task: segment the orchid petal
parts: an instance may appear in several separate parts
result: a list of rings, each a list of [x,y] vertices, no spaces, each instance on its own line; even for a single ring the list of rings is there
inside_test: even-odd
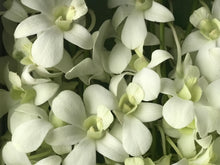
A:
[[[82,100],[79,95],[69,90],[65,90],[58,94],[54,99],[52,103],[52,110],[57,117],[66,122],[81,127],[86,117],[85,110]]]
[[[44,31],[49,28],[53,25],[51,21],[44,15],[42,14],[37,14],[39,15],[34,15],[30,17],[27,18],[20,23],[17,27],[14,34],[15,38],[19,38],[26,37],[32,35],[37,34],[43,31]]]
[[[194,117],[194,109],[193,102],[188,100],[184,100],[180,98],[176,97],[173,97],[167,101],[163,107],[163,116],[167,123],[174,128],[179,129],[186,127],[189,124],[193,121]]]
[[[152,136],[150,132],[146,126],[140,121],[134,117],[130,116],[125,116],[122,130],[122,138],[123,146],[126,152],[131,155],[134,156],[139,156],[145,154],[149,149],[151,145],[152,141]]]
[[[34,62],[39,65],[45,67],[51,67],[56,65],[62,60],[63,54],[63,35],[61,31],[55,26],[53,26],[42,33],[40,34],[33,44],[32,49],[32,54]]]
[[[144,14],[145,14],[145,19],[150,20],[148,21],[163,22],[169,22],[174,21],[174,17],[172,13],[165,7],[159,3],[158,3],[154,1],[153,2],[151,8],[147,9]]]
[[[56,155],[52,155],[54,156],[50,156],[39,161],[34,165],[60,165],[62,160],[61,157],[60,157]]]

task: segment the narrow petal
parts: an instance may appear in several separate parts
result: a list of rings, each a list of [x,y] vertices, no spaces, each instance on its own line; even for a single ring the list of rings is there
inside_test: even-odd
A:
[[[193,121],[194,117],[194,109],[193,102],[188,100],[184,100],[180,98],[176,97],[173,97],[167,101],[163,107],[163,116],[167,123],[174,128],[179,129],[186,127],[189,124]]]
[[[175,96],[176,95],[176,91],[175,82],[173,80],[166,78],[161,78],[161,91],[160,92],[167,95]]]
[[[144,44],[145,39],[147,34],[147,29],[144,18],[143,13],[137,11],[132,13],[128,16],[123,28],[121,36],[121,39],[124,45],[130,49],[134,49],[138,47],[143,44]]]
[[[72,28],[71,30],[67,31],[64,32],[64,38],[70,42],[84,49],[92,49],[93,43],[92,37],[91,35],[86,28],[80,25],[75,23]]]
[[[52,110],[57,117],[66,122],[81,127],[86,117],[85,110],[82,100],[79,95],[69,90],[65,90],[58,94],[54,99],[52,103]]]
[[[14,133],[12,136],[12,141],[13,143],[16,147],[18,149],[21,151],[26,153],[34,151],[38,149],[44,140],[49,130],[53,127],[49,122],[42,119],[36,119],[24,123],[15,129]]]
[[[122,145],[120,141],[110,134],[108,133],[101,139],[96,141],[96,143],[97,151],[103,155],[104,156],[108,158],[117,162],[123,162],[128,156],[128,155],[124,150]]]
[[[213,16],[219,20],[220,20],[220,11],[218,7],[220,6],[220,0],[215,0],[212,5],[212,12]]]
[[[190,33],[185,39],[182,46],[182,54],[184,54],[190,52],[196,51],[203,47],[205,44],[209,42],[205,37],[203,37],[201,33],[197,30],[197,31]]]
[[[0,118],[6,114],[9,110],[11,108],[18,102],[16,101],[11,98],[11,97],[9,92],[4,90],[0,89],[0,99],[1,97],[0,102]]]
[[[168,52],[164,50],[161,50],[157,49],[159,50],[155,50],[152,54],[151,60],[147,67],[149,68],[153,68],[158,65],[165,61],[165,60],[169,59],[173,59],[173,56]]]
[[[41,12],[48,15],[51,15],[52,10],[55,8],[55,0],[46,0],[48,1],[42,0],[21,0],[21,2],[25,5],[30,8]]]
[[[110,110],[114,110],[115,109],[117,104],[116,105],[116,100],[113,94],[109,91],[103,87],[99,85],[91,85],[85,89],[83,96],[84,101],[86,109],[89,114],[97,114],[97,110],[100,105],[104,106]]]
[[[146,126],[140,121],[134,117],[130,116],[125,116],[122,130],[122,138],[123,146],[125,150],[129,155],[136,156],[140,156],[146,153],[149,149],[151,145],[152,141],[152,136],[150,132]]]
[[[54,156],[50,156],[39,161],[34,165],[60,165],[62,160],[61,157],[60,157],[56,155],[52,155]]]
[[[212,107],[213,106],[217,108],[220,108],[220,100],[219,102],[220,96],[218,91],[220,90],[220,79],[219,79],[217,80],[216,80],[210,83],[206,89],[205,92],[205,94],[208,100]]]
[[[23,152],[18,151],[15,146],[14,146],[12,142],[7,142],[3,148],[2,152],[2,156],[5,164],[10,165],[31,165],[31,163],[26,154]]]
[[[81,140],[86,136],[86,132],[80,128],[76,126],[72,125],[65,125],[67,126],[59,127],[49,132],[45,140],[46,142],[47,143],[53,146],[63,145],[67,146],[68,145],[72,145],[77,143]]]
[[[118,27],[122,22],[132,11],[133,7],[131,6],[120,6],[115,12],[112,19],[112,25],[113,25],[116,30]]]
[[[15,38],[19,38],[26,37],[32,35],[37,34],[43,31],[44,31],[49,28],[53,25],[51,21],[44,15],[42,14],[37,14],[39,15],[34,15],[27,18],[20,23],[17,27],[14,33]]]
[[[179,161],[171,165],[189,165],[188,160],[185,158],[184,158]]]
[[[131,51],[127,48],[121,43],[117,43],[113,48],[109,56],[108,62],[110,71],[115,74],[119,74],[124,71],[127,66],[129,63],[131,59]]]
[[[152,7],[150,9],[146,10],[144,14],[145,14],[145,19],[152,21],[159,22],[169,22],[174,21],[174,17],[172,13],[165,7],[159,3],[158,3],[154,1],[153,0]]]
[[[57,91],[59,89],[59,85],[55,83],[41,83],[43,84],[38,84],[34,86],[33,87],[33,88],[36,92],[36,96],[34,101],[35,103],[35,105],[40,105],[44,103],[54,96],[54,95]]]
[[[72,150],[72,145],[66,145],[68,146],[62,145],[60,146],[52,146],[53,151],[59,155],[62,155],[70,153]]]
[[[63,163],[63,165],[72,165],[74,162],[74,165],[96,165],[96,151],[95,142],[90,139],[86,138],[85,138],[77,145],[74,148],[67,156],[64,160]]]
[[[154,103],[143,103],[139,104],[137,109],[134,113],[133,115],[143,122],[149,122],[157,120],[162,117],[162,106],[158,104]]]
[[[63,54],[63,35],[61,31],[55,26],[52,27],[38,36],[38,37],[33,44],[32,49],[32,54],[34,62],[39,65],[45,67],[51,67],[56,65],[62,60]]]
[[[14,22],[18,22],[18,23],[22,21],[26,18],[28,17],[27,13],[21,4],[16,1],[12,1],[12,5],[11,5],[10,9],[9,9],[5,12],[3,16],[8,19],[13,21]]]
[[[146,68],[143,68],[143,69],[135,74],[133,78],[133,82],[134,82],[141,86],[143,89],[145,93],[144,101],[148,101],[156,99],[159,94],[160,90],[160,78],[158,74],[154,71],[150,69]]]

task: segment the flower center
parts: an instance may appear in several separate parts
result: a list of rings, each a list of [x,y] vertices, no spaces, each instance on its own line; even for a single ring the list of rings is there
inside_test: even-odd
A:
[[[73,18],[75,14],[76,11],[75,10],[74,6],[66,7],[68,6],[61,6],[59,7],[54,9],[53,12],[54,19],[55,23],[61,30],[66,31],[70,30],[72,26]]]
[[[89,117],[84,121],[83,126],[84,128],[87,132],[87,136],[93,139],[100,139],[104,136],[105,132],[105,130],[103,128],[103,122],[101,118],[96,116],[97,115],[93,115]]]
[[[200,22],[199,26],[200,32],[204,37],[210,40],[215,40],[219,38],[220,36],[220,21],[218,19],[214,18],[215,19],[204,19]]]
[[[135,100],[133,97],[128,97],[128,95],[126,92],[125,94],[121,96],[119,103],[119,107],[122,112],[126,114],[129,114],[135,111],[137,107],[137,103],[136,105]]]
[[[135,5],[136,9],[142,10],[146,10],[150,8],[151,8],[153,1],[154,0],[136,0],[136,1]]]

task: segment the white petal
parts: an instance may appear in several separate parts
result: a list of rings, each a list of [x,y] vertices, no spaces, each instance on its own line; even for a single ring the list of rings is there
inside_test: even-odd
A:
[[[70,5],[74,7],[75,11],[73,20],[75,20],[81,17],[87,13],[88,9],[86,4],[84,0],[72,0],[71,4]]]
[[[61,31],[55,26],[54,26],[40,34],[33,44],[32,49],[32,54],[34,62],[39,65],[45,67],[51,67],[57,65],[61,60],[63,56],[63,35]]]
[[[109,87],[110,91],[116,96],[118,97],[116,98],[120,99],[121,96],[126,92],[127,84],[124,78],[124,76],[128,73],[121,73],[123,74],[117,75],[112,77],[110,82]]]
[[[168,52],[164,50],[155,50],[152,54],[151,60],[147,67],[149,68],[153,68],[158,65],[165,61],[165,60],[169,59],[173,59],[173,56]]]
[[[56,68],[63,72],[64,73],[68,72],[73,66],[72,58],[71,58],[70,54],[66,51],[64,50],[63,56],[62,60],[54,67]]]
[[[68,146],[62,145],[60,146],[52,146],[53,151],[59,155],[62,155],[70,153],[72,150],[72,145],[66,145]]]
[[[216,80],[210,83],[206,89],[205,92],[207,98],[210,104],[215,107],[220,108],[220,100],[219,102],[220,98],[219,92],[220,88],[220,79],[219,79],[217,80]]]
[[[115,138],[115,137],[108,133],[106,133],[105,137],[104,137],[101,139],[96,141],[96,143],[97,151],[103,155],[104,156],[108,158],[117,162],[123,162],[128,156],[128,155],[124,150],[122,145],[120,141]]]
[[[220,64],[219,66],[220,58],[220,48],[214,47],[214,45],[213,44],[213,48],[205,49],[205,48],[200,50],[197,55],[196,58],[196,63],[199,67],[201,73],[208,81],[212,81],[216,80],[220,78]],[[211,64],[213,65],[210,65]]]
[[[95,74],[97,70],[95,65],[94,64],[93,60],[90,58],[86,58],[80,62],[68,71],[65,75],[66,78],[69,79],[74,79],[72,78],[80,77],[88,75]]]
[[[127,4],[131,5],[135,5],[135,4],[133,0],[119,0],[121,1],[117,0],[109,0],[108,3],[108,7],[110,8],[114,8],[121,5],[126,5]]]
[[[161,91],[160,92],[167,95],[175,96],[176,95],[176,91],[175,82],[173,80],[166,78],[161,78]]]
[[[77,143],[86,136],[86,132],[80,128],[76,126],[72,125],[65,125],[67,126],[59,127],[49,132],[45,139],[46,143],[47,143],[53,146],[63,145],[67,146],[68,145],[72,145]]]
[[[136,156],[140,156],[146,153],[149,149],[151,145],[152,141],[152,136],[150,132],[146,126],[140,121],[134,117],[130,116],[125,116],[122,130],[122,138],[123,146],[125,150],[129,155]]]
[[[39,161],[34,165],[60,165],[62,160],[61,157],[60,157],[56,155],[52,155],[54,156],[50,156]]]
[[[212,13],[214,17],[220,20],[220,12],[218,7],[220,6],[220,0],[215,0],[212,5]]]
[[[144,14],[145,14],[145,18],[148,20],[158,22],[169,22],[174,21],[174,17],[172,13],[165,7],[159,3],[158,3],[154,1],[153,2],[151,8],[147,9]]]
[[[0,102],[0,118],[6,114],[9,110],[11,108],[18,102],[14,100],[11,98],[11,97],[10,93],[7,91],[0,89],[0,99],[1,97]]]
[[[195,109],[196,119],[196,123],[199,135],[203,138],[204,137],[208,135],[208,133],[214,132],[218,123],[218,119],[220,116],[220,112],[216,109],[213,108],[213,107],[200,104],[196,104]]]
[[[27,13],[24,9],[22,5],[16,1],[12,1],[12,3],[10,9],[9,9],[5,12],[3,16],[8,19],[13,21],[14,22],[20,22],[26,18],[28,17]]]
[[[131,13],[127,18],[127,19],[122,30],[121,39],[124,45],[130,49],[134,49],[138,47],[143,44],[147,34],[147,29],[144,18],[143,13],[138,11]]]
[[[119,74],[125,70],[125,69],[129,63],[131,59],[131,51],[127,48],[121,43],[120,42],[116,44],[113,48],[109,56],[109,58],[108,62],[110,71],[115,74]]]
[[[116,100],[112,93],[103,87],[99,85],[91,85],[85,89],[83,96],[84,101],[86,109],[86,111],[90,114],[97,114],[97,110],[100,105],[104,106],[110,110],[114,110],[115,109],[117,104],[116,105]]]
[[[202,37],[202,34],[197,30],[198,31],[191,32],[185,39],[182,46],[182,54],[184,54],[190,52],[196,51],[203,47],[205,44],[209,42],[203,35]]]
[[[145,40],[144,45],[146,46],[159,45],[160,43],[159,38],[158,40],[157,36],[152,33],[148,32],[146,37]]]
[[[36,119],[24,123],[19,126],[15,129],[14,133],[12,136],[12,141],[16,148],[26,153],[31,152],[37,150],[44,140],[48,132],[53,126],[48,122],[42,119]]]
[[[48,1],[42,0],[21,0],[21,2],[25,5],[30,8],[41,12],[45,14],[48,14],[49,16],[53,14],[51,14],[52,11],[55,7],[55,0],[46,0]]]
[[[187,158],[193,158],[191,157],[195,156],[196,152],[195,140],[194,136],[195,136],[192,130],[188,131],[190,132],[183,133],[179,139],[177,140],[177,144],[180,151],[186,159]]]
[[[18,151],[15,147],[12,142],[7,142],[3,148],[2,152],[2,156],[5,163],[5,164],[10,165],[31,165],[31,163],[28,158],[26,154],[23,152]]]
[[[95,142],[90,139],[86,138],[85,137],[79,144],[75,146],[72,152],[70,152],[64,160],[63,163],[63,165],[73,165],[74,162],[74,165],[96,165],[96,153]]]
[[[54,96],[54,95],[57,91],[59,89],[59,85],[55,83],[41,83],[43,84],[38,84],[34,86],[33,85],[33,89],[36,91],[35,104],[36,105],[40,105],[44,103]]]
[[[72,28],[71,30],[67,31],[64,32],[64,38],[70,42],[84,49],[92,49],[93,43],[92,37],[91,35],[86,28],[80,25],[75,23]]]
[[[105,130],[110,126],[114,119],[114,117],[109,109],[104,106],[99,106],[97,110],[97,117],[100,117],[102,120],[103,125],[103,129]]]
[[[195,27],[199,28],[199,25],[202,20],[211,18],[212,17],[210,13],[210,11],[208,11],[206,7],[200,7],[199,9],[195,10],[194,11],[192,15],[190,16],[190,20],[189,18],[191,24]]]
[[[22,83],[30,85],[33,85],[37,84],[44,83],[51,81],[50,79],[46,78],[34,78],[31,74],[31,72],[36,70],[37,68],[33,65],[29,65],[25,67],[24,68],[24,69],[21,76],[22,82]]]
[[[143,68],[143,69],[135,74],[133,78],[133,82],[134,82],[141,86],[145,93],[144,101],[148,101],[156,99],[158,97],[160,90],[160,78],[158,74],[154,71],[150,69],[146,68]]]
[[[38,14],[40,15],[34,15],[27,18],[20,23],[17,27],[14,33],[15,38],[20,38],[32,35],[37,34],[41,32],[46,30],[47,29],[52,26],[52,22],[44,15],[42,14]]]
[[[122,22],[132,11],[133,7],[129,6],[120,6],[115,12],[112,19],[112,25],[114,26],[115,30]]]
[[[163,116],[167,123],[174,128],[179,129],[186,127],[189,124],[193,121],[194,117],[194,107],[193,102],[188,100],[184,100],[180,98],[176,97],[173,97],[167,101],[163,107]]]
[[[162,106],[158,104],[152,103],[143,103],[139,104],[137,109],[134,113],[133,115],[143,122],[149,122],[157,120],[162,117]]]
[[[79,95],[69,90],[65,90],[58,94],[54,99],[52,103],[52,110],[57,117],[64,121],[68,123],[74,124],[80,127],[81,127],[86,117],[85,110],[82,100]]]
[[[184,158],[179,161],[171,165],[189,165],[188,160],[185,158]]]

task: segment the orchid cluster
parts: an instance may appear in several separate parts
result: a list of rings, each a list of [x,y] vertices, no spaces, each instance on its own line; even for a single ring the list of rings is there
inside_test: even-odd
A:
[[[213,0],[207,3],[201,0],[195,3],[189,19],[188,28],[184,29],[175,24],[176,19],[173,10],[172,1],[160,0],[109,0],[103,1],[111,13],[99,26],[98,22],[100,15],[96,15],[96,10],[89,6],[89,1],[79,0],[5,0],[3,4],[4,8],[1,12],[2,32],[2,41],[4,48],[1,52],[0,67],[0,165],[220,165],[220,18],[220,0]]]

